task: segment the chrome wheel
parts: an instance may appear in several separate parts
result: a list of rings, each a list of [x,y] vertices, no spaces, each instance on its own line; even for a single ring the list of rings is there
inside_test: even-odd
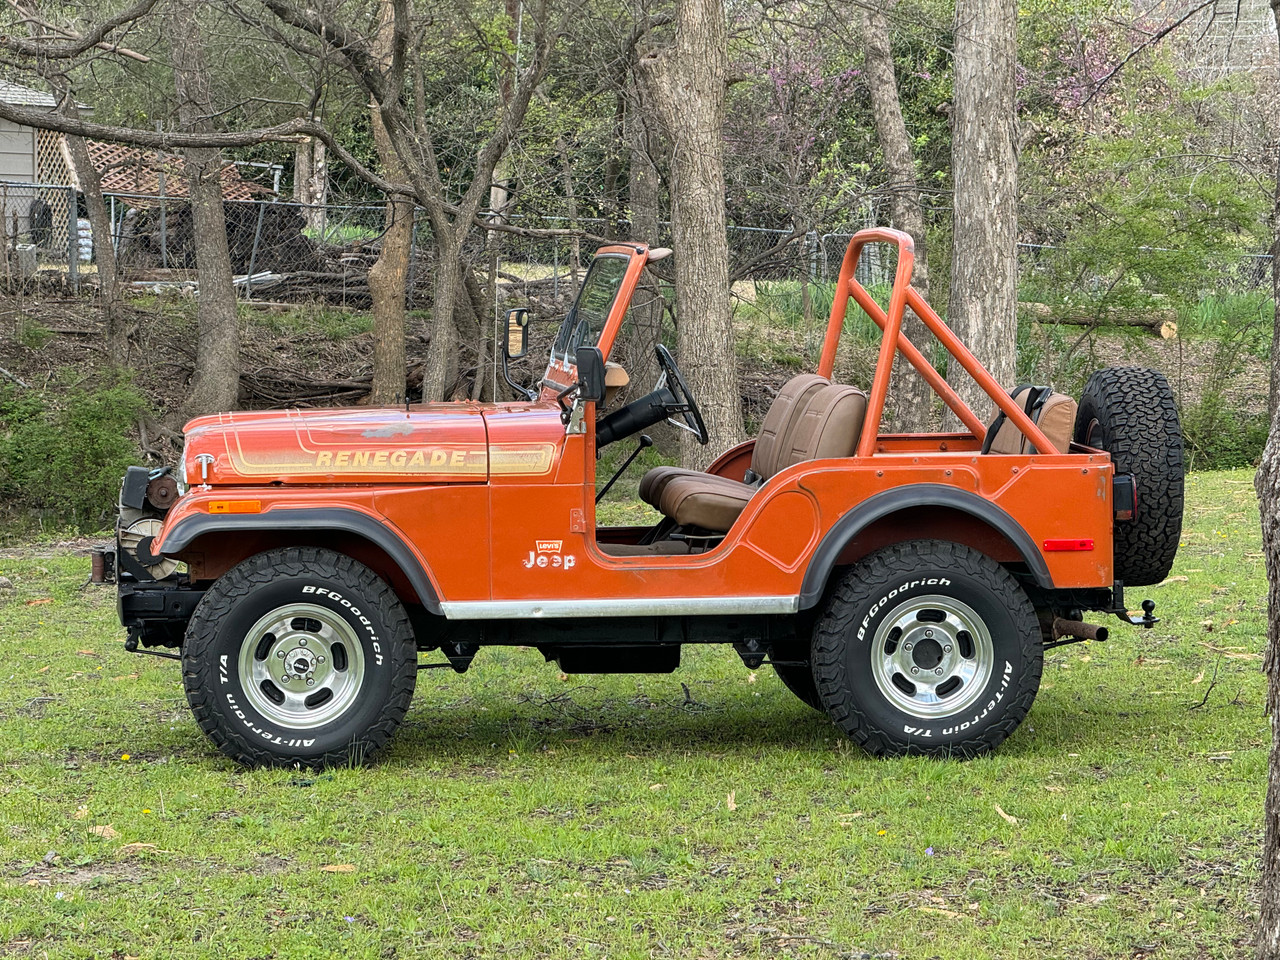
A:
[[[991,635],[984,621],[972,608],[950,596],[925,595],[908,599],[890,612],[877,628],[871,644],[871,672],[881,693],[898,709],[917,718],[930,719],[954,715],[979,700],[994,669],[994,650]]]
[[[366,673],[362,647],[352,626],[336,612],[314,604],[294,603],[274,608],[255,623],[242,642],[238,665],[240,683],[253,708],[274,723],[293,729],[316,728],[342,715],[358,697]]]

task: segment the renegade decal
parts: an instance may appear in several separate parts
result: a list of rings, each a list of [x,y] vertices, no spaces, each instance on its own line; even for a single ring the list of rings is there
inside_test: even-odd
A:
[[[238,441],[229,451],[231,471],[247,476],[307,475],[340,473],[484,476],[490,472],[503,475],[543,475],[550,471],[554,458],[554,445],[549,443],[496,445],[490,450],[474,446],[443,447],[353,448],[316,451],[301,450],[291,456],[277,453],[261,456],[247,453],[241,446]]]
[[[522,566],[527,569],[538,568],[545,568],[569,570],[574,568],[577,562],[575,554],[562,555],[563,540],[537,540],[535,544],[535,549],[530,551],[527,558],[521,561]]]

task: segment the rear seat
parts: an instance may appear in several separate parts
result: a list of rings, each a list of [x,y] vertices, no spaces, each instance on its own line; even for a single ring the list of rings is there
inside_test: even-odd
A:
[[[765,447],[752,458],[753,471],[758,461],[768,471],[760,474],[762,481],[786,468],[808,460],[849,457],[855,452],[867,408],[867,395],[853,387],[828,383],[820,381],[815,390],[810,382],[791,392],[793,409],[783,411],[772,426],[773,409],[782,398],[782,391],[771,408],[765,424],[775,428],[767,437],[764,427],[757,445],[764,441]],[[650,485],[650,495],[656,495],[658,509],[681,526],[690,526],[718,532],[727,532],[760,486],[689,470],[663,476]]]
[[[1037,451],[1017,426],[998,409],[989,425],[982,449],[982,454],[1023,455],[1034,453],[1068,453],[1072,439],[1077,409],[1077,402],[1068,395],[1055,393],[1048,387],[1023,384],[1010,391],[1010,395],[1019,408],[1025,411],[1057,449],[1050,451]]]

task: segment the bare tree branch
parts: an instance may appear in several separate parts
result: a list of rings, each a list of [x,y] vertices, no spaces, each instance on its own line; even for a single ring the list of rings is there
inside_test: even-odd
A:
[[[8,35],[0,35],[0,47],[27,57],[49,59],[73,59],[96,47],[130,57],[141,62],[149,62],[150,57],[103,42],[113,31],[144,16],[156,6],[158,0],[140,0],[138,2],[94,26],[87,32],[64,43],[51,43]],[[38,25],[60,32],[50,24],[38,20]]]

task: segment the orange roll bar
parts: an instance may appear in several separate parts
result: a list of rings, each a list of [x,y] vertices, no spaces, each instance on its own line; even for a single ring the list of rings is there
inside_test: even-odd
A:
[[[883,333],[865,421],[876,426],[874,431],[864,429],[856,455],[860,457],[872,457],[879,433],[894,355],[899,351],[979,440],[985,439],[986,427],[901,331],[904,309],[908,304],[951,355],[1041,454],[1057,452],[1052,443],[915,290],[909,287],[914,265],[914,242],[908,234],[898,230],[876,228],[860,231],[851,238],[842,262],[818,370],[819,374],[830,379],[850,297],[881,327]],[[899,249],[898,263],[887,312],[881,309],[854,276],[864,245],[873,242],[891,243]]]

